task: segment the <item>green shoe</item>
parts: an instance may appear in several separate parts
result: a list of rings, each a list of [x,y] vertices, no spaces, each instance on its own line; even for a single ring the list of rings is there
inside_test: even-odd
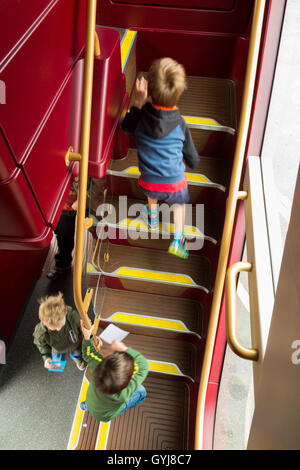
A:
[[[189,255],[188,251],[186,247],[186,240],[184,237],[180,240],[181,239],[174,239],[170,245],[168,251],[169,253],[179,257],[183,259],[187,259]]]

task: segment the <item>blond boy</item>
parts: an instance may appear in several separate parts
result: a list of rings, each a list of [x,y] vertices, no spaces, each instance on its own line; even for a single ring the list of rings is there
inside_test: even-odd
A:
[[[158,228],[158,200],[174,206],[175,237],[169,248],[169,252],[182,258],[188,258],[184,234],[185,204],[189,202],[189,196],[184,162],[191,168],[196,168],[199,163],[199,156],[192,140],[190,132],[176,105],[186,87],[186,74],[183,66],[170,58],[163,58],[155,61],[148,71],[147,80],[143,77],[136,80],[134,103],[122,122],[122,129],[136,137],[140,173],[139,184],[148,200],[146,208],[148,225],[151,230]],[[150,102],[146,101],[149,96]]]
[[[85,370],[86,364],[82,357],[81,348],[83,336],[80,325],[80,317],[77,311],[73,310],[72,307],[66,305],[62,293],[59,292],[58,295],[50,296],[43,298],[39,301],[40,305],[38,314],[40,321],[36,326],[33,334],[34,338],[34,343],[41,353],[44,363],[45,369],[53,369],[57,367],[53,362],[64,361],[65,354],[69,354],[74,361],[79,370]]]

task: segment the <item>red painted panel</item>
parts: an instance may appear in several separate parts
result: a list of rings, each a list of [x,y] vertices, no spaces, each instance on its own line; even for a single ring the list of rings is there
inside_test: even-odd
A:
[[[113,3],[122,3],[142,5],[146,5],[153,6],[153,5],[169,7],[179,7],[199,9],[218,10],[224,11],[233,9],[236,0],[150,0],[113,0]]]
[[[0,182],[4,181],[5,179],[9,178],[15,169],[16,165],[16,163],[10,149],[9,148],[2,132],[1,125],[0,128],[0,178]]]
[[[36,250],[24,250],[19,251],[9,250],[0,250],[0,263],[1,267],[0,274],[0,286],[1,284],[0,299],[1,310],[0,319],[0,335],[5,341],[7,345],[12,338],[32,287],[33,281],[38,278],[42,266],[48,254],[49,242],[44,249]]]
[[[170,31],[140,31],[138,34],[137,51],[137,66],[138,70],[148,71],[152,61],[160,57],[170,56],[185,66],[188,75],[195,75],[218,78],[231,78],[231,74],[234,67],[236,46],[239,38],[232,35],[227,36],[193,33],[180,34]]]
[[[0,247],[3,242],[2,238],[12,237],[13,239],[20,238],[30,239],[38,237],[45,231],[45,222],[29,187],[21,169],[17,168],[10,179],[6,180],[0,184]]]
[[[97,11],[97,23],[106,26],[112,26],[126,28],[148,28],[169,29],[185,31],[201,31],[223,33],[237,33],[244,34],[247,32],[254,2],[254,0],[218,0],[198,0],[209,8],[210,4],[215,5],[216,9],[202,9],[178,7],[158,6],[157,2],[147,1],[148,5],[143,5],[137,0],[131,3],[107,0],[99,0]],[[187,4],[182,0],[161,0],[159,3],[166,4]],[[225,4],[224,11],[219,10],[220,6]],[[229,10],[226,9],[233,3],[233,8]],[[199,3],[192,0],[192,4]]]
[[[71,131],[70,116],[72,115],[73,79],[74,74],[72,74],[59,95],[53,108],[47,118],[43,123],[43,126],[33,146],[28,153],[24,156],[23,163],[24,172],[45,218],[48,223],[53,223],[58,208],[57,202],[68,189],[68,183],[71,178],[71,168],[66,167],[65,160],[65,155],[70,145],[74,146],[71,135]]]
[[[1,68],[0,78],[6,85],[6,104],[0,106],[0,122],[14,154],[20,163],[25,153],[35,137],[36,132],[58,90],[65,79],[84,45],[85,8],[86,0],[66,0],[55,2],[50,10],[43,20],[22,43],[16,54],[9,58]]]
[[[94,76],[91,129],[90,152],[89,176],[99,178],[104,176],[106,169],[112,150],[112,144],[114,140],[117,126],[119,121],[119,115],[122,109],[122,105],[126,92],[124,75],[121,72],[120,41],[119,33],[112,29],[97,27],[101,50],[101,57],[95,59],[94,68]]]
[[[214,352],[209,379],[212,382],[219,383],[222,370],[226,344],[226,315],[225,294],[224,292],[221,304],[220,313]],[[232,249],[229,257],[228,266],[230,266],[236,262],[241,260],[244,246],[245,236],[245,216],[244,203],[239,201],[238,205],[234,231],[232,237]]]
[[[0,63],[11,49],[22,37],[33,24],[38,21],[48,6],[54,3],[53,0],[30,0],[30,8],[28,8],[28,0],[1,0],[0,7]]]
[[[273,82],[276,63],[276,59],[278,51],[278,44],[281,32],[282,20],[285,9],[286,0],[278,0],[272,2],[268,14],[266,22],[267,31],[267,35],[265,39],[263,52],[262,52],[260,69],[259,74],[259,84],[257,88],[257,93],[255,97],[254,112],[252,121],[251,134],[249,141],[249,146],[248,155],[260,155],[264,134],[267,115]]]
[[[203,442],[203,450],[212,450],[213,446],[213,435],[214,431],[215,415],[216,407],[219,385],[215,383],[208,383],[206,398],[205,407],[204,425]]]

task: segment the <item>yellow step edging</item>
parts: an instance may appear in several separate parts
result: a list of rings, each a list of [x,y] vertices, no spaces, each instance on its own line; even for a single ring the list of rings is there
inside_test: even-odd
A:
[[[127,30],[123,37],[121,44],[121,56],[122,72],[124,72],[133,46],[137,36],[137,31],[135,31]]]
[[[105,450],[106,448],[110,427],[111,422],[100,422],[99,425],[96,441],[95,446],[95,450]]]
[[[143,280],[158,282],[173,284],[189,286],[198,287],[197,285],[189,275],[173,273],[145,269],[128,267],[123,266],[119,268],[112,273],[116,276],[120,276]]]
[[[198,285],[188,274],[180,274],[146,269],[129,267],[123,266],[119,268],[112,272],[107,272],[103,270],[98,271],[91,263],[87,263],[87,267],[86,270],[88,274],[102,274],[106,276],[118,277],[130,279],[150,282],[161,283],[186,287],[199,288],[203,290],[207,293],[210,291],[204,286]]]
[[[188,184],[190,185],[215,187],[225,192],[226,188],[221,184],[211,181],[206,175],[199,173],[184,172],[187,179]],[[137,178],[140,176],[140,172],[137,166],[131,166],[121,170],[116,170],[108,169],[107,172],[108,175],[122,177],[133,178]]]
[[[233,135],[236,133],[235,129],[229,126],[225,126],[219,123],[215,120],[211,118],[202,117],[194,116],[182,116],[189,128],[196,129],[210,130],[227,132]]]
[[[80,409],[79,404],[83,401],[85,401],[87,391],[89,383],[85,376],[84,377],[82,383],[78,401],[74,418],[68,443],[67,450],[73,450],[76,448],[80,434],[80,430],[81,430],[84,413],[85,412]]]
[[[130,324],[146,327],[156,328],[173,331],[190,332],[190,331],[182,321],[178,320],[162,318],[163,317],[156,317],[139,314],[130,313],[124,312],[114,312],[109,318],[105,318],[105,320],[117,323]]]

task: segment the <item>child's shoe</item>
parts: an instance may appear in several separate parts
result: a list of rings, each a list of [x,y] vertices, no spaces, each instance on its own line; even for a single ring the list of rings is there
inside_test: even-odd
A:
[[[85,400],[83,403],[82,401],[79,405],[79,408],[83,411],[88,411],[87,405]]]
[[[150,210],[148,204],[147,204],[143,207],[142,216],[145,221],[145,222],[150,230],[158,230],[159,228],[159,221],[158,212],[157,210],[153,211]]]
[[[184,259],[187,259],[189,255],[188,251],[186,247],[186,240],[184,236],[180,237],[182,238],[177,238],[172,241],[169,247],[168,251],[169,253]]]
[[[50,279],[54,279],[65,273],[71,269],[71,265],[64,267],[58,267],[56,266],[51,270],[47,273],[47,278]]]

